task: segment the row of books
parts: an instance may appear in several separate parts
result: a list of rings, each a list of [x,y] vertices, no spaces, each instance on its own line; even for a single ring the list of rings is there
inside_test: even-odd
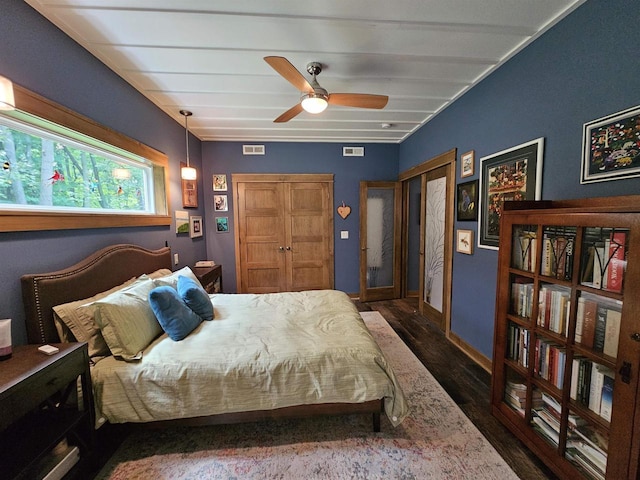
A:
[[[520,415],[524,417],[525,413],[526,400],[527,392],[527,388],[525,384],[512,381],[507,381],[505,388],[505,402],[517,411]],[[532,409],[539,409],[542,405],[542,396],[540,390],[532,390]]]
[[[614,385],[615,372],[605,366],[584,358],[574,358],[572,365],[572,372],[570,392],[570,397],[576,401],[584,405],[607,421],[611,421],[612,406]]]
[[[603,240],[601,236],[591,239],[587,236],[585,240],[585,254],[583,258],[583,266],[582,270],[581,283],[590,287],[600,289],[621,293],[623,285],[624,275],[626,268],[626,249],[627,231],[621,231],[613,230]]]
[[[568,335],[569,316],[570,308],[570,289],[561,286],[546,284],[539,289],[539,303],[537,325],[559,334]]]
[[[576,234],[576,227],[545,227],[543,234],[541,265],[540,272],[542,275],[554,277],[563,280],[571,280],[572,276],[573,263],[573,256]]]
[[[621,318],[622,302],[617,300],[606,298],[584,292],[579,298],[576,313],[576,319],[575,342],[596,351],[615,358],[617,354],[619,339]]]
[[[513,323],[509,323],[507,343],[507,357],[516,362],[525,368],[527,368],[529,364],[529,355],[530,331]]]
[[[533,288],[534,286],[530,279],[517,279],[512,283],[511,296],[511,311],[522,317],[531,318],[533,303]]]
[[[543,379],[553,384],[559,389],[563,389],[564,379],[564,374],[566,362],[566,350],[555,344],[539,338],[536,341],[535,354],[534,373]]]

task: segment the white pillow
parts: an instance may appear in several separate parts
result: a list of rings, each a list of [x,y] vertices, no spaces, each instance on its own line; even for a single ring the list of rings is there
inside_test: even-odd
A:
[[[170,286],[177,290],[178,277],[183,276],[188,277],[194,280],[197,284],[201,285],[199,281],[191,269],[187,266],[183,267],[183,268],[168,275],[153,279],[155,286]]]

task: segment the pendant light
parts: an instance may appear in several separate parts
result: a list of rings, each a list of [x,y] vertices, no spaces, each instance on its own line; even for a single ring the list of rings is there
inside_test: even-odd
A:
[[[191,111],[184,110],[180,110],[180,114],[185,117],[185,128],[186,150],[186,166],[181,168],[181,178],[184,180],[196,180],[197,176],[197,172],[194,167],[190,167],[189,158],[189,140],[188,121],[188,117],[192,115]]]
[[[13,87],[12,81],[0,75],[0,110],[15,110],[15,103]]]

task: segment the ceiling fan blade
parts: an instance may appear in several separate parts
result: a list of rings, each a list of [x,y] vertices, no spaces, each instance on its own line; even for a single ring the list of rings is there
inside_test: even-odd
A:
[[[381,109],[385,107],[388,101],[388,96],[382,95],[363,94],[341,93],[330,93],[328,102],[329,104],[362,108]]]
[[[299,103],[293,107],[288,110],[274,120],[274,123],[281,123],[289,121],[303,111],[302,105]]]
[[[284,78],[297,88],[299,91],[307,93],[313,92],[313,88],[303,75],[284,57],[276,56],[268,56],[263,59]]]

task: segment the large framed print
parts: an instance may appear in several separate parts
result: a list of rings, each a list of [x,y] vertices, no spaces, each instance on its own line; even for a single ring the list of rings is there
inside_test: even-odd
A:
[[[583,147],[581,171],[581,184],[619,179],[640,176],[640,105],[584,124],[583,137]]]
[[[539,138],[531,141],[485,157],[481,157],[480,185],[478,229],[478,247],[497,250],[499,245],[500,219],[505,201],[539,200],[541,197],[544,138]]]

